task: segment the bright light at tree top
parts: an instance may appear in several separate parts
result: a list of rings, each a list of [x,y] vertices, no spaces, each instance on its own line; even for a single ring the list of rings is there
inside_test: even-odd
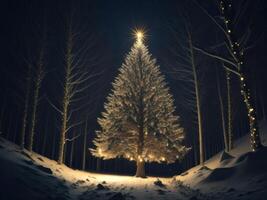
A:
[[[134,33],[134,35],[136,39],[137,44],[142,44],[144,37],[144,32],[141,30],[135,30]]]
[[[142,40],[143,36],[143,33],[140,31],[139,30],[136,34],[137,40]]]

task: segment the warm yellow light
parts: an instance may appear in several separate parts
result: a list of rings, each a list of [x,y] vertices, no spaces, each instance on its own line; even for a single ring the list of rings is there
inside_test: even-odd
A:
[[[139,45],[141,45],[143,42],[145,36],[145,32],[141,29],[135,29],[133,32],[134,36],[136,39],[136,43]]]
[[[143,33],[140,31],[139,30],[136,34],[137,40],[142,40],[143,38]]]

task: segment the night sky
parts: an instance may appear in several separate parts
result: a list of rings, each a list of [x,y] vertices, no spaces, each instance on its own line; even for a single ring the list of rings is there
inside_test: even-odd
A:
[[[147,32],[145,41],[151,53],[157,60],[174,96],[177,114],[181,117],[181,122],[187,133],[186,144],[197,149],[197,136],[195,118],[190,110],[183,104],[185,92],[184,83],[176,79],[174,75],[170,73],[170,68],[176,65],[175,57],[170,50],[176,46],[177,38],[180,43],[185,34],[183,17],[186,13],[191,22],[194,44],[206,48],[215,44],[222,39],[220,31],[198,7],[193,1],[149,0],[117,0],[107,1],[103,0],[87,1],[32,1],[28,0],[14,1],[1,1],[1,56],[0,78],[1,104],[1,133],[9,133],[9,139],[18,140],[16,132],[20,129],[23,109],[23,99],[26,76],[26,67],[28,62],[35,62],[40,44],[40,38],[45,23],[47,32],[45,63],[47,73],[42,84],[38,112],[35,151],[42,153],[51,158],[55,157],[52,145],[59,132],[58,128],[60,120],[58,113],[47,103],[46,96],[58,106],[60,102],[62,94],[61,82],[64,66],[63,58],[66,35],[65,31],[67,18],[73,11],[75,28],[82,36],[77,46],[91,45],[87,57],[94,57],[96,61],[95,65],[91,68],[91,60],[85,61],[89,71],[104,71],[93,86],[86,93],[84,102],[93,102],[86,106],[75,117],[81,120],[89,111],[88,122],[88,147],[92,147],[92,140],[98,127],[96,120],[100,115],[106,98],[111,88],[111,83],[117,75],[118,69],[122,64],[134,41],[132,33],[135,28],[142,28]],[[262,103],[267,107],[266,77],[267,73],[266,64],[266,38],[266,1],[256,0],[249,3],[238,28],[238,35],[249,26],[252,32],[251,41],[254,45],[246,54],[246,61],[250,68],[253,79],[253,86],[257,94],[257,103],[259,118],[262,118]],[[201,98],[202,102],[204,131],[206,146],[210,150],[207,158],[223,148],[221,129],[216,86],[215,68],[218,63],[214,60],[197,53],[196,57],[199,62],[198,69],[201,79]],[[236,80],[233,88],[234,98],[234,130],[236,138],[245,134],[248,130],[245,108],[241,100],[239,88]],[[177,163],[168,166],[156,164],[146,165],[148,174],[165,175],[172,175],[195,165],[194,151],[191,151],[186,159],[181,163]],[[119,173],[134,174],[134,163],[120,159],[109,161],[101,161],[101,171],[113,173]],[[76,140],[73,168],[81,168],[82,136]],[[199,2],[214,16],[217,12],[216,5],[207,0]],[[92,157],[88,150],[87,165],[87,170],[96,170],[96,159]],[[84,129],[84,125],[74,130],[78,132]],[[44,144],[44,133],[48,134]],[[224,78],[221,74],[222,86]],[[68,166],[68,156],[65,162]],[[42,145],[46,150],[42,152]],[[177,30],[174,35],[173,30]]]

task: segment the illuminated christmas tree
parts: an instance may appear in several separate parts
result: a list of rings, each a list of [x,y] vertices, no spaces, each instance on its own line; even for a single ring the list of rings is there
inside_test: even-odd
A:
[[[94,141],[96,148],[91,150],[94,156],[100,157],[104,159],[111,159],[117,157],[122,157],[132,161],[136,161],[137,165],[136,174],[137,177],[145,177],[145,162],[161,162],[172,163],[179,159],[183,158],[188,149],[182,143],[184,136],[184,132],[179,123],[179,117],[174,115],[175,110],[173,97],[169,93],[169,89],[159,68],[156,64],[156,60],[152,58],[143,42],[143,32],[136,32],[136,40],[130,52],[127,56],[123,65],[119,70],[119,74],[116,78],[113,84],[113,88],[111,93],[107,98],[107,102],[105,105],[105,112],[102,113],[102,117],[98,119],[101,129],[100,131],[97,131],[97,136]]]

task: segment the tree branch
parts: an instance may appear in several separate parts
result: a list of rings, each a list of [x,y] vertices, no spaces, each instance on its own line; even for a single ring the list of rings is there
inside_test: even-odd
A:
[[[81,134],[78,134],[78,135],[72,138],[67,138],[66,137],[65,142],[67,141],[70,142],[68,141],[73,141],[78,138]]]
[[[198,47],[193,46],[194,49],[206,55],[211,57],[222,61],[231,65],[235,67],[237,67],[237,65],[233,62],[227,59],[215,54],[208,52],[205,50]]]

